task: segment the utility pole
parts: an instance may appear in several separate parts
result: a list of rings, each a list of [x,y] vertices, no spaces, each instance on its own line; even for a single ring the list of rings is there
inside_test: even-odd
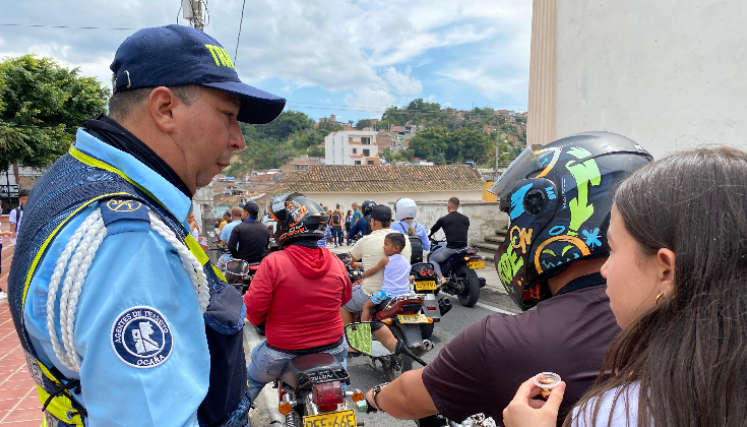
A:
[[[182,5],[183,15],[184,19],[188,20],[191,26],[203,32],[204,26],[204,15],[203,4],[201,0],[182,0]]]

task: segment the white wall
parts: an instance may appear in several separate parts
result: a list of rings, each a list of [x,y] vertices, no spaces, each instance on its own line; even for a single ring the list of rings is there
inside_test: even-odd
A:
[[[558,138],[584,130],[606,130],[622,134],[636,141],[658,158],[673,151],[708,144],[720,143],[747,149],[747,0],[597,0],[593,1],[557,0],[557,82],[556,125]]]
[[[364,149],[370,150],[369,157],[378,157],[378,147],[376,144],[376,132],[370,131],[340,131],[328,135],[325,139],[325,165],[354,165],[355,160],[360,160],[362,165],[365,165],[365,157],[351,157],[353,147],[358,150],[356,154],[362,154]],[[368,137],[371,141],[371,145],[353,144],[349,143],[351,136],[354,141],[360,142],[362,137]]]

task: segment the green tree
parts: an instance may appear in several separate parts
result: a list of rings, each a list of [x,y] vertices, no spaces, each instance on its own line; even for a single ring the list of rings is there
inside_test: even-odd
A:
[[[409,147],[413,152],[415,157],[429,160],[437,164],[446,164],[446,153],[449,142],[449,138],[448,131],[444,128],[430,128],[417,133],[409,142]]]
[[[0,170],[6,170],[12,163],[32,167],[47,167],[67,151],[75,138],[75,129],[86,121],[104,112],[110,91],[94,78],[80,77],[78,68],[68,69],[47,58],[38,59],[31,55],[0,60]]]
[[[365,119],[361,120],[360,120],[355,124],[356,129],[361,130],[367,127],[373,127],[371,120]]]
[[[283,112],[272,122],[266,125],[262,125],[262,132],[265,136],[274,137],[280,140],[284,140],[294,133],[308,129],[314,129],[314,120],[310,118],[304,113],[296,111],[289,110]]]
[[[476,163],[481,164],[487,161],[491,152],[491,148],[495,148],[495,141],[487,134],[479,130],[472,130],[465,128],[461,128],[449,134],[449,142],[446,157],[448,161],[456,163],[461,163],[468,160],[474,160]]]
[[[324,157],[325,155],[325,150],[323,147],[319,146],[312,146],[314,147],[310,147],[307,151],[307,154],[311,157]]]

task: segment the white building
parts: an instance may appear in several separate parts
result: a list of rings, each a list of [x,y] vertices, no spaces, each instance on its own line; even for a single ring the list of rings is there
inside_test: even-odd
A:
[[[325,165],[373,165],[377,166],[380,164],[379,155],[375,131],[341,131],[332,133],[325,138]]]
[[[629,137],[651,152],[657,159],[675,151],[714,144],[723,144],[747,150],[747,107],[747,51],[747,5],[744,0],[689,0],[667,1],[631,0],[599,0],[591,2],[568,0],[534,0],[533,14],[527,138],[529,144],[541,144],[582,131],[610,131]]]

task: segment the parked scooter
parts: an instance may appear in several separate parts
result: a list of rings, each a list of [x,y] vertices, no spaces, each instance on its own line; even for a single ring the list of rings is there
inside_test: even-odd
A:
[[[357,322],[346,325],[345,332],[349,346],[354,350],[369,357],[373,368],[378,369],[377,364],[380,365],[388,381],[392,381],[404,372],[412,369],[414,360],[425,367],[425,363],[420,357],[434,348],[430,340],[422,338],[421,325],[432,324],[434,320],[424,314],[424,295],[403,295],[386,300],[372,310],[372,314],[376,320],[372,322]],[[397,340],[395,351],[391,353],[378,341],[374,340],[372,327],[382,324],[388,327]]]
[[[434,271],[432,263],[425,263],[421,262],[413,265],[411,269],[411,276],[414,278],[413,289],[415,293],[424,297],[423,304],[423,311],[426,316],[433,319],[433,323],[423,324],[420,325],[422,339],[428,339],[432,336],[436,322],[440,322],[443,315],[452,309],[452,303],[448,297],[437,298],[440,290],[437,284],[437,278]]]
[[[441,265],[443,275],[447,278],[447,284],[440,286],[445,292],[458,297],[460,303],[466,307],[472,307],[477,303],[480,293],[480,289],[486,285],[486,280],[477,276],[475,269],[484,269],[486,257],[478,255],[478,250],[470,247],[466,247],[451,255],[447,261]],[[433,252],[439,248],[446,244],[445,240],[440,240],[431,239]]]
[[[350,376],[340,363],[331,355],[326,353],[316,353],[297,357],[288,362],[279,379],[275,380],[275,386],[278,390],[279,396],[279,402],[278,411],[285,416],[285,425],[289,427],[314,426],[357,427],[364,423],[356,424],[355,410],[349,408],[346,398],[350,398],[359,412],[365,412],[368,408],[363,391],[359,390],[344,392],[342,384],[350,384]]]

